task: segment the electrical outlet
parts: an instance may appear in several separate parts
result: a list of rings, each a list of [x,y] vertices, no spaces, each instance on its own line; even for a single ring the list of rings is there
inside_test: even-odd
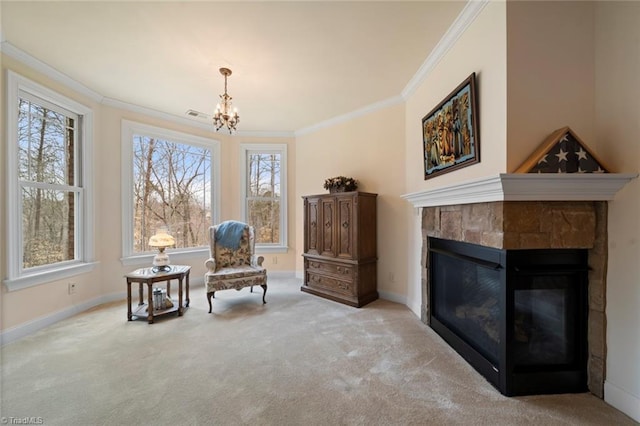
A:
[[[76,283],[74,282],[69,282],[68,285],[68,294],[74,294],[76,291]]]
[[[390,283],[395,283],[395,277],[392,271],[391,273],[390,271],[389,275],[389,279]]]
[[[277,264],[278,263],[278,259],[277,256],[273,256],[272,261],[273,264]]]

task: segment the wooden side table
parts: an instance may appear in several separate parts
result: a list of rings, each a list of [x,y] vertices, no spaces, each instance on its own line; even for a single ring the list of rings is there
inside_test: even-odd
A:
[[[158,272],[153,272],[152,267],[139,269],[125,275],[127,282],[127,295],[128,311],[127,313],[128,321],[132,320],[134,316],[140,319],[146,318],[149,324],[154,323],[154,317],[156,317],[178,311],[178,316],[182,316],[185,309],[189,307],[189,276],[191,267],[184,265],[171,265],[171,270],[166,272],[162,271]],[[153,301],[153,284],[159,282],[166,281],[167,296],[170,297],[171,287],[170,280],[178,280],[178,300],[177,305],[174,300],[174,306],[166,309],[154,310]],[[139,283],[139,302],[137,308],[133,311],[132,306],[131,283]],[[147,284],[147,303],[144,303],[143,292],[143,284]],[[183,281],[186,282],[186,297],[184,307],[183,304]]]

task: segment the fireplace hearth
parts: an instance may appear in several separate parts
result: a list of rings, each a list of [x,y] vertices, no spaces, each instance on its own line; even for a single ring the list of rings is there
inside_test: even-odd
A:
[[[457,241],[428,238],[430,273],[429,282],[430,308],[429,325],[480,373],[502,393],[508,396],[553,393],[583,392],[587,390],[587,339],[588,251],[584,249],[549,249],[503,250]]]

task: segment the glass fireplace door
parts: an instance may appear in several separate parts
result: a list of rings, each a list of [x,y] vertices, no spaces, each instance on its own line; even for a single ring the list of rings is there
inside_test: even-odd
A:
[[[519,274],[514,294],[513,329],[512,347],[515,368],[522,367],[566,365],[576,364],[580,328],[582,323],[581,314],[578,304],[580,297],[577,291],[580,284],[572,274],[552,275],[529,275]]]

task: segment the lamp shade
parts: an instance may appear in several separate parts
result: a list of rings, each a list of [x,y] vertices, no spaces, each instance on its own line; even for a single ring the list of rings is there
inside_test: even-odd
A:
[[[161,229],[156,232],[156,234],[150,237],[149,242],[149,247],[156,247],[161,248],[172,246],[176,243],[173,237],[167,233],[166,229]]]

